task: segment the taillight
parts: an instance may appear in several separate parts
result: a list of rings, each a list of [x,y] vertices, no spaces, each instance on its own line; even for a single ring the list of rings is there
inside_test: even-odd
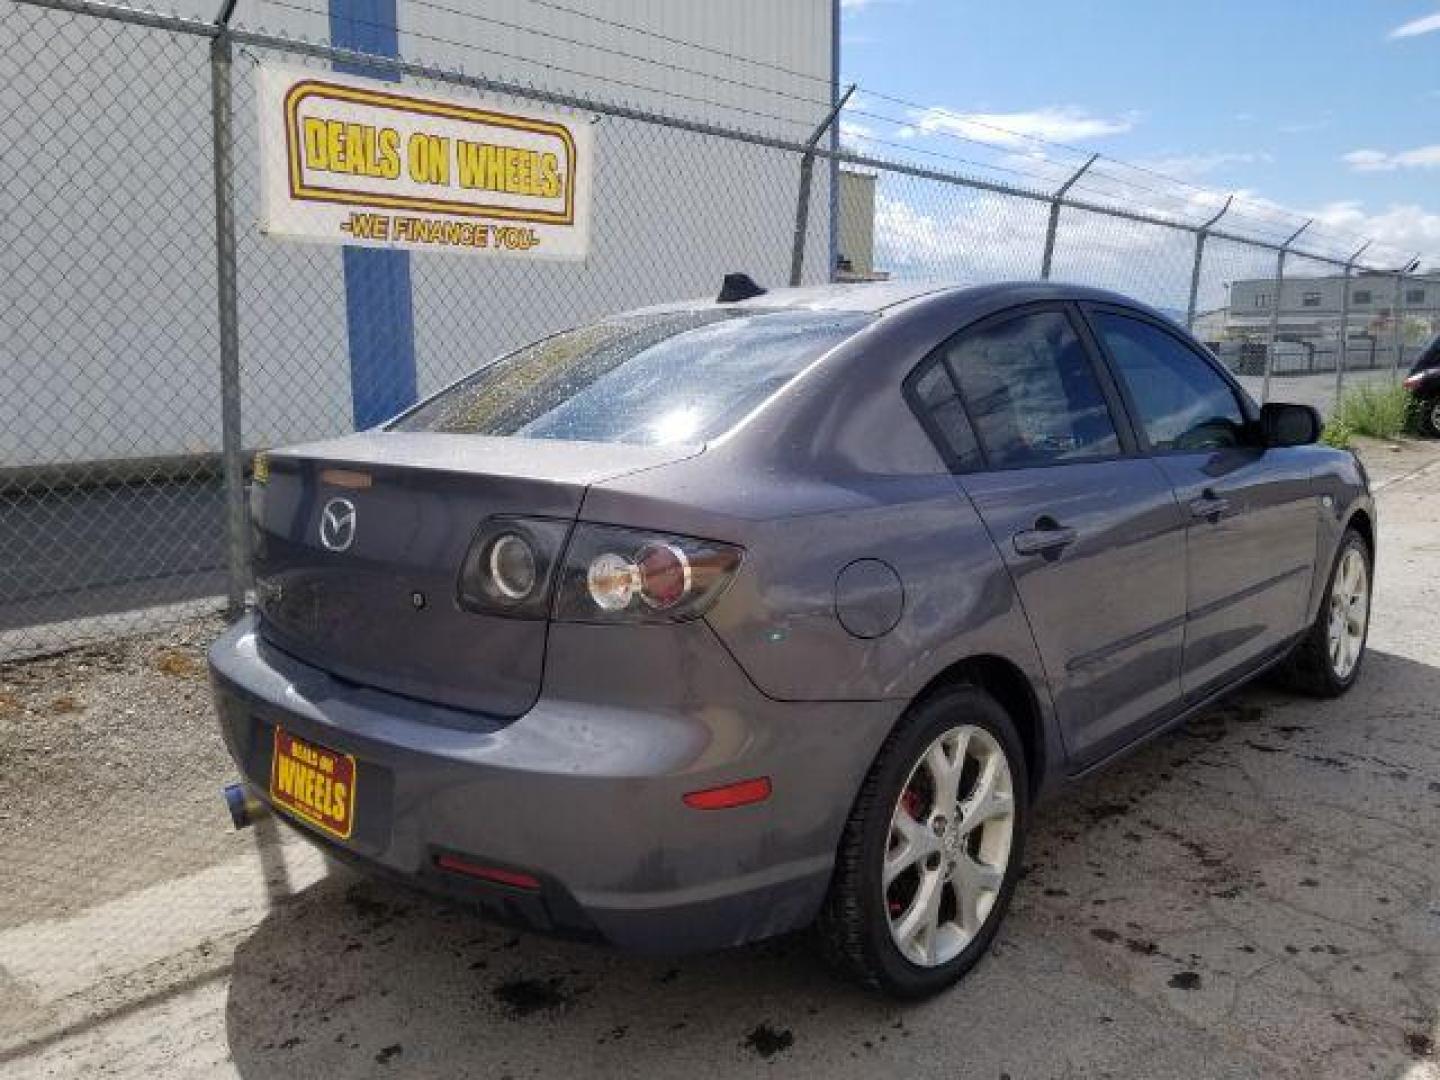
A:
[[[487,520],[477,532],[463,562],[456,594],[461,607],[474,612],[532,619],[550,616],[562,621],[601,623],[676,622],[698,617],[715,601],[741,563],[741,550],[731,545],[681,536],[582,523],[571,528],[569,522],[540,518],[498,517]]]
[[[1428,372],[1421,372],[1412,374],[1403,380],[1402,385],[1405,389],[1413,391],[1418,389],[1425,380]]]
[[[568,522],[549,519],[510,518],[499,517],[486,521],[475,536],[462,566],[457,593],[459,606],[472,611],[522,618],[545,618],[548,612],[554,574],[569,526]]]
[[[576,526],[566,552],[553,611],[556,620],[593,623],[674,622],[697,618],[715,601],[732,578],[741,561],[740,548],[707,540],[582,523]]]

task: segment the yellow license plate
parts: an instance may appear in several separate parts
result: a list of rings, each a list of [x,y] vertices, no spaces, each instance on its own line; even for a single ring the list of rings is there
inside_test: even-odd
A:
[[[276,726],[275,731],[269,794],[276,805],[333,836],[347,840],[352,833],[357,770],[354,758],[301,740]]]

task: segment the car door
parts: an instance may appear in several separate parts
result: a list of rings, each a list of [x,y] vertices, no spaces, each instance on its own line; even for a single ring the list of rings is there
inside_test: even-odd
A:
[[[1316,556],[1318,508],[1305,449],[1263,449],[1243,393],[1208,355],[1160,321],[1130,309],[1087,304],[1086,315],[1109,360],[1142,443],[1171,482],[1187,517],[1187,610],[1182,681],[1187,700],[1202,697],[1282,649],[1302,625]]]
[[[949,415],[947,425],[966,423],[979,447],[976,466],[960,471],[959,482],[983,520],[1012,577],[1041,656],[1072,761],[1084,765],[1113,751],[1154,725],[1178,704],[1184,609],[1184,525],[1168,482],[1152,460],[1138,455],[1114,390],[1081,333],[1076,310],[1054,303],[1011,310],[966,329],[940,347],[924,377],[931,384],[941,368],[958,389],[965,416]],[[943,392],[928,390],[932,418],[941,416]]]

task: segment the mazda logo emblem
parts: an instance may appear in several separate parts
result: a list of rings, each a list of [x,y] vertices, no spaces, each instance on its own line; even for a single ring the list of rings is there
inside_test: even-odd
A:
[[[336,497],[326,503],[322,510],[319,526],[319,537],[322,545],[328,550],[342,552],[350,548],[354,541],[356,528],[356,509],[353,503],[347,499]]]

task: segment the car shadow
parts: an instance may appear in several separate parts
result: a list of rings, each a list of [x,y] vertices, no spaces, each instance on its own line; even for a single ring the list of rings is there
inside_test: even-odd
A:
[[[669,960],[512,931],[394,885],[340,872],[277,905],[235,952],[225,1016],[230,1055],[242,1076],[315,1075],[555,1076],[746,1075],[767,1064],[837,1077],[903,1069],[921,1075],[1177,1074],[1234,1076],[1278,1071],[1399,1077],[1435,1055],[1440,981],[1440,737],[1434,725],[1440,668],[1372,651],[1360,687],[1340,702],[1295,698],[1265,684],[1246,690],[1039,810],[1015,906],[990,957],[953,991],[925,1004],[904,1006],[855,988],[824,966],[804,933],[739,950]]]

